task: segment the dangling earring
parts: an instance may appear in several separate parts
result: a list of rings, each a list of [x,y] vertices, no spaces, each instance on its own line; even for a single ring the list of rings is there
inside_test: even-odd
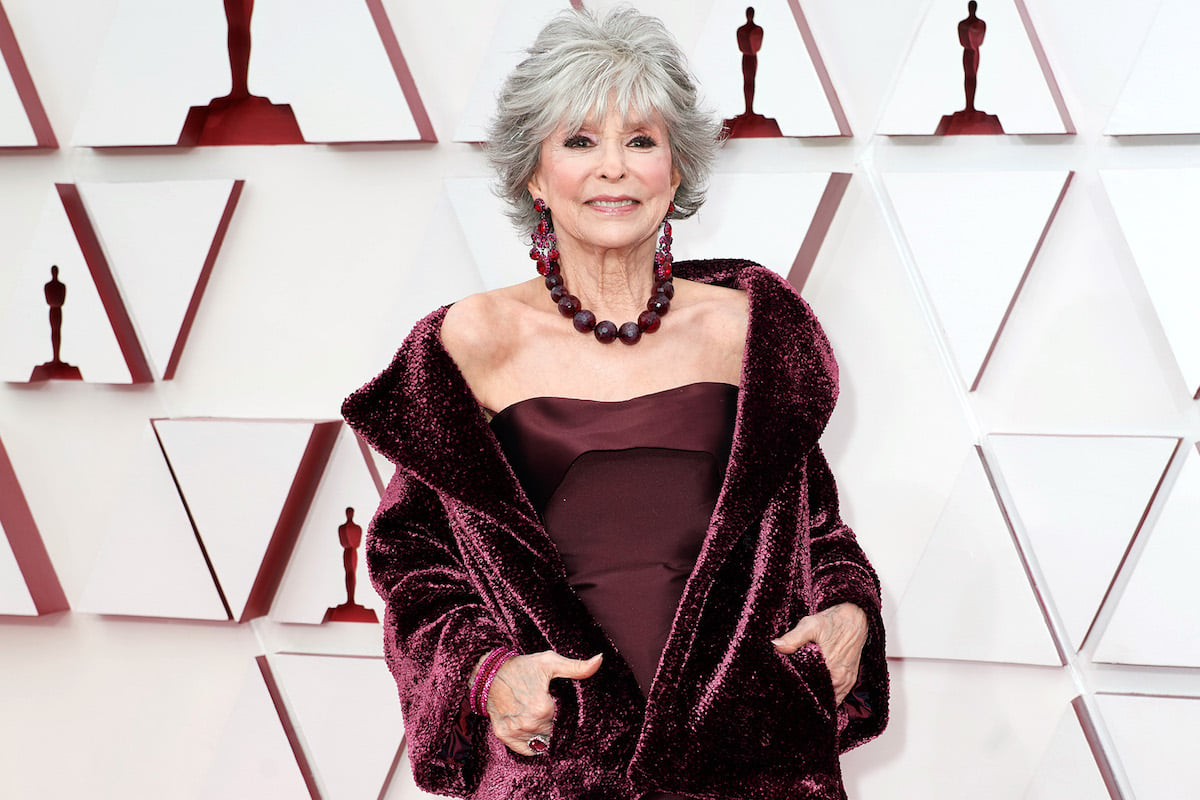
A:
[[[672,201],[662,223],[662,233],[659,239],[654,257],[655,273],[656,280],[666,280],[671,279],[673,258],[671,253],[672,235],[672,228],[669,221],[669,217],[676,210]]]
[[[551,225],[548,206],[543,199],[537,198],[534,202],[534,208],[539,216],[539,220],[531,237],[532,245],[530,252],[530,257],[537,262],[537,269],[540,275],[547,276],[558,271],[558,261],[559,257],[556,237]]]

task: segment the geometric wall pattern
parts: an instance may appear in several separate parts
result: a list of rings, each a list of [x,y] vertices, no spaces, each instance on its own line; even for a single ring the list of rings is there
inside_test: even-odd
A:
[[[285,0],[260,0],[249,5],[251,40],[248,90],[260,103],[281,108],[300,138],[258,139],[260,143],[332,143],[437,140],[381,0],[307,0],[301,14]],[[218,108],[209,101],[230,94],[231,72],[227,39],[230,24],[220,6],[200,0],[181,0],[168,6],[151,0],[121,0],[108,32],[75,137],[76,146],[105,147],[249,142],[193,142],[182,136],[191,109]],[[177,42],[169,54],[161,50],[160,42]],[[305,52],[305,59],[295,60],[294,53]],[[231,119],[234,111],[221,111]]]
[[[1200,100],[1194,90],[1197,66],[1191,47],[1191,34],[1200,24],[1200,8],[1188,0],[1165,0],[1158,5],[1154,23],[1141,46],[1137,60],[1125,83],[1104,132],[1109,135],[1168,134],[1200,133]]]
[[[1105,631],[1095,655],[1097,661],[1167,666],[1200,667],[1200,616],[1195,609],[1195,571],[1200,562],[1200,539],[1197,535],[1200,521],[1200,455],[1193,446],[1186,453],[1182,469],[1162,504],[1121,595],[1119,604]]]
[[[1063,199],[1071,178],[1071,172],[1005,172],[987,173],[888,173],[883,177],[889,195],[964,382],[973,390],[977,389],[983,373]]]
[[[1195,312],[1200,300],[1200,270],[1182,267],[1181,254],[1189,253],[1193,243],[1191,228],[1200,210],[1200,169],[1161,169],[1157,170],[1104,170],[1101,176],[1127,243],[1189,391],[1200,398],[1200,316]]]
[[[495,203],[477,133],[504,65],[564,2],[427,4],[380,0],[256,1],[248,90],[293,112],[308,147],[177,147],[186,116],[231,89],[221,2],[3,0],[0,25],[0,350],[0,576],[0,783],[15,796],[417,798],[377,624],[318,624],[348,593],[339,528],[349,520],[365,529],[391,467],[334,420],[341,398],[381,368],[412,322],[438,303],[529,276],[527,235],[514,233]],[[754,109],[778,119],[784,138],[729,140],[698,218],[675,225],[676,255],[756,257],[803,288],[839,358],[841,399],[822,446],[835,470],[844,515],[881,571],[893,684],[892,722],[887,735],[843,758],[849,796],[862,799],[1200,797],[1191,746],[1200,731],[1200,635],[1193,612],[1200,477],[1194,224],[1194,107],[1190,3],[1116,3],[1083,12],[1074,3],[980,0],[986,24],[976,104],[1018,136],[930,137],[941,117],[963,107],[961,0],[853,4],[782,0],[756,5],[765,34]],[[735,33],[745,10],[723,0],[643,0],[691,53],[710,107],[741,104]],[[29,381],[52,351],[45,288],[53,264],[66,286],[61,359],[80,367],[83,381]],[[353,600],[382,617],[382,604],[368,586],[359,547]],[[1175,133],[1150,142],[1104,134]]]
[[[1062,616],[1073,649],[1081,648],[1095,618],[1157,492],[1179,440],[1166,438],[994,435],[988,439],[999,470],[1004,475],[1012,500],[1009,517],[1022,526],[1043,574],[1045,588]],[[1086,541],[1088,557],[1081,560],[1078,548]]]
[[[0,71],[0,148],[56,148],[57,144],[53,131],[22,54],[14,32],[2,5],[0,5],[0,62],[8,67],[6,71]]]
[[[978,5],[978,15],[988,26],[979,53],[975,107],[999,118],[1005,134],[1075,133],[1075,129],[1024,0],[986,0]],[[876,131],[885,135],[933,135],[942,117],[965,107],[963,63],[963,48],[956,33],[960,22],[967,17],[967,4],[958,0],[936,0],[926,5],[927,12],[915,34],[907,57],[896,79],[894,91]]]

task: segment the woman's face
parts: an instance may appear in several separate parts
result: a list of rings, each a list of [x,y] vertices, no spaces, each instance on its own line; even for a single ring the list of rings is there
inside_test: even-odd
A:
[[[527,187],[534,198],[543,198],[551,211],[560,251],[567,254],[581,249],[630,251],[653,241],[681,179],[673,168],[665,124],[656,115],[648,120],[611,111],[603,118],[589,117],[577,132],[560,126],[542,143],[539,164]]]

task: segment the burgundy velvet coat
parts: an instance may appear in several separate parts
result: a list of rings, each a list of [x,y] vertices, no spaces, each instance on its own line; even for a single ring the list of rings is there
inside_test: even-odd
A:
[[[444,307],[418,322],[386,371],[347,398],[342,410],[349,424],[398,467],[369,530],[366,553],[372,581],[386,603],[385,654],[398,686],[416,783],[428,791],[475,798],[568,798],[584,800],[633,799],[652,789],[708,799],[844,798],[838,754],[879,734],[887,722],[888,689],[877,577],[838,512],[835,485],[817,443],[836,401],[838,372],[829,345],[809,307],[781,277],[748,261],[677,262],[676,276],[747,290],[750,314],[731,459],[701,553],[682,597],[657,675],[645,698],[632,673],[569,585],[561,558],[498,446],[474,397],[439,337]],[[558,707],[549,754],[535,759],[512,753],[491,734],[485,720],[472,718],[470,754],[451,746],[472,666],[483,653],[504,644],[526,653],[550,649],[572,658],[606,655],[595,677],[552,683]],[[866,610],[871,626],[856,693],[871,709],[863,715],[835,706],[830,675],[815,644],[783,656],[769,643],[804,616],[847,600]]]

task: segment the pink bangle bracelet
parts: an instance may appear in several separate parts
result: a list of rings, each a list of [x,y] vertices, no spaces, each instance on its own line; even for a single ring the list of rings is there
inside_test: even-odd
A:
[[[470,689],[469,698],[469,708],[478,715],[486,717],[488,695],[491,685],[503,664],[519,653],[509,647],[502,647],[493,651],[486,656],[477,673]]]

